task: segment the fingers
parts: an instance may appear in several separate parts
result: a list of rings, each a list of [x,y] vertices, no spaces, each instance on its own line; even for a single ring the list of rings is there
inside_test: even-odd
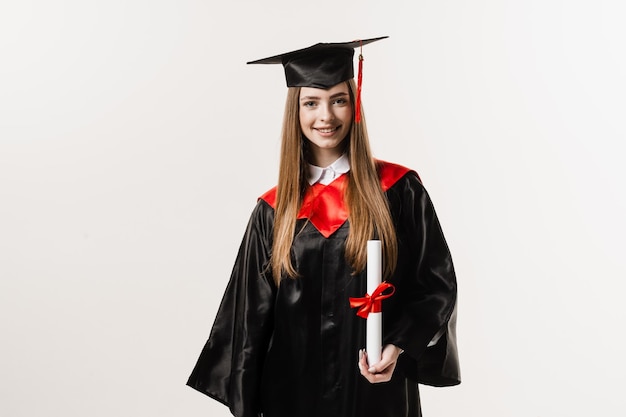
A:
[[[387,382],[391,379],[396,363],[397,356],[392,353],[385,354],[384,351],[380,362],[375,365],[370,367],[367,361],[367,353],[363,350],[359,350],[359,359],[358,366],[361,374],[371,383],[378,383]]]
[[[383,351],[380,361],[375,364],[369,366],[368,371],[371,373],[375,374],[384,372],[384,370],[388,368],[388,366],[392,364],[393,361],[390,355],[386,355]],[[369,361],[368,359],[368,363],[369,365]]]

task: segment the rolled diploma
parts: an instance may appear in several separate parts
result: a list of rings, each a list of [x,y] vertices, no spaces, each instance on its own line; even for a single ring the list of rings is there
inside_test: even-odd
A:
[[[369,366],[373,366],[381,360],[382,348],[382,312],[370,312],[366,320],[366,349]],[[367,245],[367,294],[371,295],[382,282],[382,255],[381,242],[378,240],[368,240]]]

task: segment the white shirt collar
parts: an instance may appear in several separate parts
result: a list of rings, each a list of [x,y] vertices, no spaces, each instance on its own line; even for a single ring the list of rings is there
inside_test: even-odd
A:
[[[310,185],[312,185],[319,182],[324,185],[328,185],[337,178],[350,170],[349,160],[348,156],[344,152],[337,160],[327,167],[323,168],[310,164],[308,164],[308,177],[307,179]]]

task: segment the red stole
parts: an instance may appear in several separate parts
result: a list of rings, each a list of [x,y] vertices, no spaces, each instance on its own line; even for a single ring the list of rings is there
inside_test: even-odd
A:
[[[349,216],[349,211],[344,199],[345,192],[349,179],[349,173],[341,175],[328,185],[317,183],[307,188],[298,215],[297,219],[308,219],[313,225],[324,237],[328,238],[345,223]],[[399,165],[377,160],[376,163],[382,189],[384,193],[411,169]],[[276,195],[276,186],[260,197],[275,209]]]

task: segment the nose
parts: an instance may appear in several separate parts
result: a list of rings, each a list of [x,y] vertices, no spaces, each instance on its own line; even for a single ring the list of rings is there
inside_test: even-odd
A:
[[[332,108],[329,104],[325,104],[320,106],[320,120],[323,121],[331,121],[335,119],[334,113]]]

